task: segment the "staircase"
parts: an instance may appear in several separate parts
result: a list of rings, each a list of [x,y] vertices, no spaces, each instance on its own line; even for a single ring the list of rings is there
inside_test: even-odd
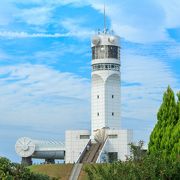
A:
[[[89,151],[88,148],[85,153],[80,162],[81,163],[96,163],[96,161],[98,157],[101,145],[101,143],[97,143],[95,144],[91,144],[90,149],[89,147]]]
[[[102,150],[102,149],[104,145],[104,143],[91,143],[91,141],[89,141],[83,152],[79,158],[76,164],[74,164],[74,166],[72,170],[71,175],[69,179],[70,180],[78,180],[78,178],[80,174],[82,167],[83,163],[96,163],[97,160],[101,150]],[[89,147],[89,148],[86,147],[90,146]]]

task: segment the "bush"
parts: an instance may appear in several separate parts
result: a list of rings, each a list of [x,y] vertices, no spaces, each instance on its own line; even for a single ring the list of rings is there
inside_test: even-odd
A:
[[[127,159],[127,161],[123,162],[121,161],[110,164],[110,163],[101,164],[87,165],[85,166],[85,170],[87,173],[90,180],[127,180],[159,180],[159,179],[166,180],[179,180],[180,178],[179,171],[180,173],[180,160],[178,159],[174,160],[174,161],[169,159],[169,158],[166,159],[161,156],[161,153],[152,154],[148,154],[142,153],[142,147],[143,143],[141,140],[138,147],[132,144],[130,144],[131,148],[132,156]]]
[[[31,172],[30,171],[30,170],[22,165],[14,163],[11,163],[7,158],[1,157],[0,158],[0,179],[7,180],[50,180],[50,178],[48,176],[39,174],[35,174]]]

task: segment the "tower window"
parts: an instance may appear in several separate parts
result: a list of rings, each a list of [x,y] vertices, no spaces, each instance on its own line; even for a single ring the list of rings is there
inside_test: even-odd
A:
[[[114,95],[112,95],[112,100],[114,97]]]
[[[97,95],[97,99],[99,99],[99,95]]]
[[[111,45],[100,45],[92,47],[92,59],[98,59],[111,58],[120,59],[120,47]]]
[[[99,116],[99,112],[98,111],[97,116]]]
[[[114,112],[112,112],[112,116],[114,116]]]
[[[93,71],[108,70],[116,71],[120,71],[120,65],[119,64],[107,63],[100,63],[92,65],[92,69]]]

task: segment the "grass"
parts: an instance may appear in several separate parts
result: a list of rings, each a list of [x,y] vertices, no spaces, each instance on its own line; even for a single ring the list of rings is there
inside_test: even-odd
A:
[[[33,165],[29,167],[30,170],[35,173],[43,174],[48,175],[48,176],[53,178],[54,177],[55,177],[62,180],[68,180],[70,176],[72,168],[73,168],[73,164],[44,164],[42,165]]]
[[[80,173],[80,175],[78,179],[79,180],[88,180],[88,177],[86,173],[83,169],[84,169],[84,164],[83,167]]]

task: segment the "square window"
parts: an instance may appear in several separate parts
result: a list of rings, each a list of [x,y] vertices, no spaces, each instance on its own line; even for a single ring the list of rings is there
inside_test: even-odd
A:
[[[118,135],[116,134],[111,134],[107,136],[112,139],[117,138],[118,138]]]
[[[90,135],[80,135],[80,139],[90,139]]]

